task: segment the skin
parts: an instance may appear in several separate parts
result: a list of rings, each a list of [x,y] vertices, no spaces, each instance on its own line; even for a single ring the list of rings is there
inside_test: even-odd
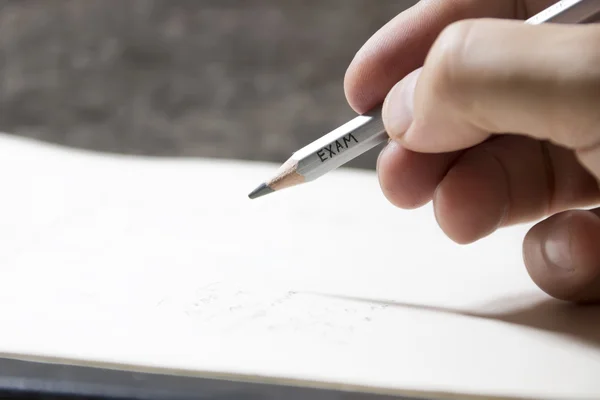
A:
[[[600,301],[600,209],[592,209],[600,200],[598,181],[600,177],[600,25],[572,25],[546,24],[535,26],[524,24],[523,20],[553,4],[554,0],[424,0],[393,19],[365,43],[349,66],[345,79],[345,94],[355,112],[362,113],[383,102],[383,118],[391,140],[378,159],[378,172],[381,188],[389,201],[400,208],[413,209],[433,201],[436,218],[442,230],[457,243],[468,244],[488,236],[498,229],[518,223],[541,220],[526,235],[523,245],[524,261],[530,276],[542,290],[559,299],[583,303]]]

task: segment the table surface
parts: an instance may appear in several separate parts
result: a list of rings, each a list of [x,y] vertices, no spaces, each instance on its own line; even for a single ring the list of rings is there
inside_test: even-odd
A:
[[[353,56],[368,38],[395,15],[414,4],[417,0],[377,0],[376,7],[371,0],[284,1],[274,0],[109,0],[60,0],[1,1],[0,14],[0,130],[81,148],[123,153],[197,157],[222,157],[283,162],[294,151],[354,116],[344,96],[343,81],[345,72]],[[356,167],[375,169],[376,151],[352,161]]]

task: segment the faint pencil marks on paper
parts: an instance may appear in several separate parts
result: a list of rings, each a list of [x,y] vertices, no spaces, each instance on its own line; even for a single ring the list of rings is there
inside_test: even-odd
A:
[[[305,339],[314,338],[340,344],[349,340],[357,332],[365,332],[381,313],[386,311],[386,305],[380,305],[353,303],[343,299],[325,298],[293,290],[278,292],[260,290],[260,288],[217,282],[198,289],[191,293],[178,295],[162,301],[156,306],[177,313],[181,313],[203,332],[210,331],[224,335],[252,334],[269,335],[300,335]]]

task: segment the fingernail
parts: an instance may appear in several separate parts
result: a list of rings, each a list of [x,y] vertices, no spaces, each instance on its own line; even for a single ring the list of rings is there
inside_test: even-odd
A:
[[[566,224],[561,224],[550,231],[543,243],[543,249],[546,259],[551,266],[563,271],[573,271],[573,263],[571,251],[571,243],[572,237],[568,223]]]
[[[417,80],[420,70],[417,70],[408,75],[394,86],[386,98],[382,110],[382,115],[388,135],[398,138],[402,136],[409,128],[413,120],[413,107],[414,103],[413,98]]]

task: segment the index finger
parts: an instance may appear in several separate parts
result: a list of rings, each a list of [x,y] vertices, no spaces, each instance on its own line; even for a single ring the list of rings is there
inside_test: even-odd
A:
[[[356,54],[346,73],[344,87],[347,100],[352,108],[359,114],[364,113],[382,102],[392,87],[409,73],[422,66],[428,51],[441,31],[453,22],[464,19],[485,17],[498,18],[514,18],[521,14],[518,8],[521,1],[507,0],[422,0],[414,6],[401,13],[374,34]]]

